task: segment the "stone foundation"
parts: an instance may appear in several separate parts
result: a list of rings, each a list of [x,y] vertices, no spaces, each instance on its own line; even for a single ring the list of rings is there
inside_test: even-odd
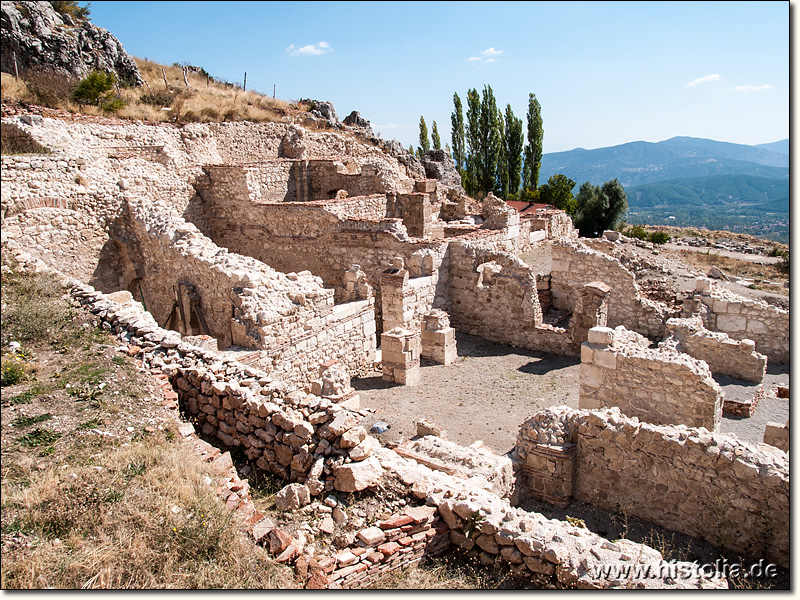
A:
[[[684,354],[662,348],[652,349],[644,347],[640,341],[630,342],[623,327],[616,331],[605,327],[590,329],[588,339],[581,348],[580,391],[580,408],[591,409],[616,406],[626,415],[657,424],[683,424],[694,427],[704,427],[711,431],[719,431],[722,414],[723,393],[705,363]]]
[[[383,380],[392,382],[402,385],[414,385],[418,384],[421,376],[420,365],[421,348],[420,333],[398,327],[381,335],[382,376]]]
[[[617,408],[589,411],[561,407],[538,412],[521,429],[515,453],[524,474],[531,447],[552,436],[576,445],[573,498],[612,511],[624,509],[626,513],[675,531],[706,540],[714,544],[755,559],[762,558],[789,567],[789,466],[787,453],[765,445],[753,446],[726,435],[714,434],[703,428],[652,425],[621,414]],[[565,472],[556,470],[551,475],[553,488],[565,490]],[[540,497],[533,488],[525,487],[522,493]],[[547,477],[540,469],[539,478]]]

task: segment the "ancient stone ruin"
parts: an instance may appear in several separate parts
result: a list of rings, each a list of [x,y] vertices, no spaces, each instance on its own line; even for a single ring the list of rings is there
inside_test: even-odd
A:
[[[323,556],[256,513],[243,497],[235,497],[257,538],[300,573],[307,587],[364,587],[387,572],[454,548],[544,587],[719,588],[725,581],[701,576],[622,580],[598,576],[598,565],[665,565],[657,550],[625,540],[611,542],[592,532],[519,508],[527,495],[564,507],[573,499],[611,509],[623,502],[651,522],[732,548],[748,556],[788,565],[788,426],[773,425],[758,448],[718,433],[725,399],[712,375],[721,373],[760,383],[768,361],[788,361],[789,312],[759,301],[743,299],[703,278],[678,306],[647,297],[630,268],[609,249],[625,240],[590,243],[578,237],[567,214],[551,209],[523,217],[494,195],[477,205],[434,156],[422,167],[352,134],[306,130],[297,123],[153,125],[90,117],[18,114],[5,108],[2,121],[24,130],[53,153],[2,157],[2,248],[24,268],[56,270],[72,279],[73,296],[104,321],[104,326],[137,347],[144,366],[165,376],[200,435],[227,448],[239,448],[260,468],[292,485],[281,493],[280,504],[293,511],[332,492],[367,493],[390,480],[400,486],[406,507],[363,529],[335,553]],[[386,383],[418,386],[424,360],[450,366],[458,358],[457,332],[530,350],[580,358],[580,409],[550,409],[523,424],[512,456],[499,456],[479,443],[467,448],[446,440],[430,425],[414,440],[389,449],[360,424],[363,413],[351,380],[379,368]],[[542,244],[551,248],[550,270],[536,271],[519,255]],[[308,518],[317,536],[335,530],[334,512]]]

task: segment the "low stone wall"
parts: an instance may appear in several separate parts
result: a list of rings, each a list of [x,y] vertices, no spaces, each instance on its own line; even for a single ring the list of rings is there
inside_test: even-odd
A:
[[[707,329],[724,333],[736,340],[750,339],[754,341],[756,350],[775,362],[786,364],[789,360],[790,338],[790,322],[789,311],[770,305],[763,301],[744,298],[714,284],[709,279],[701,278],[697,281],[695,295],[684,302],[683,316],[700,315]]]
[[[602,281],[612,289],[608,297],[608,326],[615,327],[621,325],[652,339],[660,339],[664,337],[666,320],[671,317],[680,316],[678,311],[671,310],[665,305],[653,301],[641,295],[633,275],[619,260],[601,252],[588,248],[583,242],[571,240],[563,240],[554,242],[551,248],[551,283],[550,288],[555,309],[570,311],[574,308],[580,290],[585,284],[595,281]]]
[[[617,331],[604,327],[590,329],[588,341],[581,346],[580,391],[579,406],[585,410],[616,406],[626,415],[657,424],[684,424],[694,427],[703,427],[718,432],[722,416],[723,393],[705,363],[682,353],[664,348],[652,349],[626,339],[626,332],[623,327]]]
[[[333,555],[305,556],[289,535],[277,531],[259,513],[249,518],[254,537],[280,552],[279,561],[291,564],[306,587],[362,587],[389,570],[406,567],[453,544],[487,565],[507,565],[513,575],[543,587],[594,588],[637,587],[681,589],[726,587],[725,579],[707,579],[694,574],[689,563],[678,563],[689,576],[671,579],[660,554],[650,548],[623,540],[612,543],[593,533],[516,508],[490,491],[491,484],[482,478],[465,479],[437,471],[382,447],[359,426],[356,414],[273,378],[270,374],[221,358],[217,352],[183,343],[177,334],[161,329],[137,302],[123,307],[87,286],[76,284],[72,295],[102,320],[104,328],[112,330],[136,349],[146,369],[161,369],[172,382],[183,410],[194,416],[204,432],[232,446],[242,446],[259,467],[303,484],[313,497],[328,489],[349,492],[369,489],[393,478],[426,506],[413,505],[389,518],[358,531],[355,542]],[[621,578],[601,571],[609,566],[624,569],[635,565],[650,566],[651,575],[642,579]],[[237,494],[231,491],[226,503]]]
[[[667,336],[660,346],[680,351],[707,363],[712,373],[728,375],[737,378],[758,383],[762,382],[766,371],[767,357],[755,351],[755,342],[747,339],[738,342],[722,332],[711,332],[704,327],[700,317],[684,319],[669,319],[666,324]]]
[[[764,558],[785,567],[789,565],[789,454],[765,445],[752,446],[730,436],[711,433],[703,428],[652,425],[621,414],[617,408],[591,411],[561,408],[542,410],[524,424],[514,451],[524,470],[531,458],[536,465],[541,459],[531,449],[544,442],[557,452],[570,445],[576,446],[571,496],[580,501],[613,511],[624,509],[626,513],[675,531],[706,540],[715,545],[755,559]],[[557,471],[553,474],[554,484],[567,496],[569,490],[562,475]],[[522,494],[536,492],[527,487]]]

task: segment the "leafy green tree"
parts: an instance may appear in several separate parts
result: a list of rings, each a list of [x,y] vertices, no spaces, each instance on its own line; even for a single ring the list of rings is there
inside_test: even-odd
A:
[[[480,121],[481,105],[480,96],[476,89],[472,88],[467,93],[466,130],[465,134],[467,145],[466,161],[464,183],[464,188],[468,195],[475,196],[479,189],[479,161],[481,145],[480,134]]]
[[[501,198],[508,199],[509,195],[509,179],[507,157],[505,152],[506,142],[506,134],[503,113],[498,109],[497,125],[500,142],[500,150],[498,154],[496,173],[495,190]]]
[[[460,173],[463,179],[465,174],[466,164],[465,133],[465,129],[462,105],[461,101],[457,93],[454,93],[454,111],[451,116],[451,130],[452,156],[455,163],[456,170]]]
[[[419,139],[420,145],[418,149],[418,154],[421,158],[424,154],[430,150],[430,143],[428,135],[428,131],[427,126],[423,117],[421,115],[419,125]]]
[[[534,190],[538,188],[538,183],[543,152],[543,129],[541,113],[541,107],[535,95],[531,93],[529,96],[529,102],[527,116],[527,133],[528,143],[525,147],[525,161],[523,181],[525,182],[525,186]]]
[[[572,191],[576,184],[576,182],[562,174],[555,174],[550,177],[546,183],[539,186],[539,201],[553,206],[566,212],[571,216],[574,216],[577,208],[577,203]]]
[[[436,121],[433,121],[432,124],[431,138],[432,142],[432,148],[436,150],[441,149],[441,141]]]
[[[83,104],[92,104],[100,106],[102,100],[112,101],[113,97],[113,87],[116,79],[114,74],[100,71],[94,70],[79,82],[73,96],[76,101]]]
[[[508,198],[514,197],[518,194],[521,182],[521,176],[522,156],[524,141],[523,128],[523,124],[521,119],[515,117],[510,104],[506,107],[504,118],[505,124],[504,151],[508,185]]]
[[[479,123],[479,156],[477,173],[479,192],[499,191],[497,187],[497,168],[501,144],[498,122],[498,110],[491,86],[485,85],[482,94]]]
[[[577,198],[577,208],[574,220],[575,225],[579,230],[582,237],[599,237],[605,229],[613,229],[622,217],[627,209],[627,195],[617,178],[606,182],[601,186],[596,186],[587,181],[581,185]]]

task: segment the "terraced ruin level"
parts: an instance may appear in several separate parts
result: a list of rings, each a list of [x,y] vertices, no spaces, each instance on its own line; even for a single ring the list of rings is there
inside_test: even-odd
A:
[[[658,262],[652,246],[614,234],[595,240],[579,238],[567,213],[547,207],[524,216],[491,194],[480,202],[466,196],[446,153],[428,155],[424,161],[364,139],[356,129],[308,130],[298,123],[149,124],[5,106],[2,121],[27,133],[51,153],[2,156],[2,251],[23,270],[52,269],[72,280],[72,296],[116,334],[147,368],[170,382],[183,414],[200,437],[223,449],[238,449],[258,468],[291,484],[280,494],[288,513],[339,494],[381,494],[390,481],[397,489],[386,510],[343,536],[327,554],[314,542],[347,528],[324,512],[307,515],[311,535],[293,537],[255,511],[244,490],[235,503],[257,539],[272,546],[280,561],[293,565],[306,587],[367,587],[389,572],[451,550],[506,569],[523,582],[541,587],[725,588],[725,578],[699,575],[632,579],[600,575],[602,565],[666,565],[659,551],[628,540],[609,541],[596,532],[522,508],[533,500],[562,508],[573,502],[612,511],[624,505],[629,514],[669,530],[788,568],[789,516],[788,399],[783,403],[786,419],[768,424],[749,442],[728,433],[755,416],[760,402],[777,402],[775,386],[788,378],[789,310],[689,271],[682,288],[641,287],[636,278]],[[468,426],[454,433],[446,415],[433,424],[412,413],[388,434],[371,426],[391,413],[392,395],[427,386],[426,369],[470,369],[458,345],[469,340],[496,344],[537,357],[561,357],[574,367],[562,384],[568,393],[541,392],[505,433],[510,443],[492,448],[470,437]],[[476,384],[479,393],[457,408],[462,417],[499,409],[509,398]],[[522,259],[547,250],[542,264]]]

